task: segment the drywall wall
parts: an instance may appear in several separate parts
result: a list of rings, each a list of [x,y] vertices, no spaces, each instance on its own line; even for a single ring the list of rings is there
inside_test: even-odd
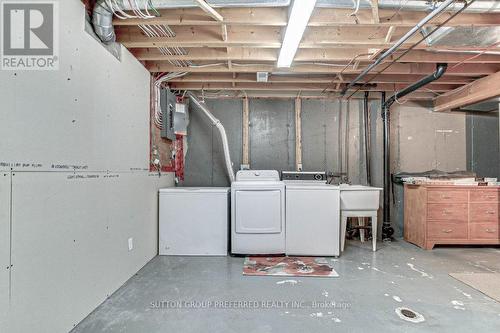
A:
[[[7,310],[9,302],[10,278],[10,208],[11,202],[10,198],[11,188],[11,175],[7,172],[0,172],[0,327],[4,327],[6,318]]]
[[[480,177],[495,177],[500,178],[499,139],[499,113],[495,112],[483,113],[477,112],[467,114],[466,126],[467,130],[467,166],[468,170],[473,171]]]
[[[172,174],[149,173],[149,73],[123,48],[120,61],[113,56],[85,31],[85,12],[81,1],[60,1],[60,67],[58,71],[0,71],[0,172],[0,312],[1,332],[67,332],[152,258],[157,254],[157,188],[174,185]],[[128,238],[133,238],[133,249],[129,251]]]

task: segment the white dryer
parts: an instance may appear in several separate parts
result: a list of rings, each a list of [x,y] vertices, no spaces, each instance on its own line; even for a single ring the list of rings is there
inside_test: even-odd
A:
[[[236,174],[236,179],[231,185],[231,253],[236,254],[276,254],[285,253],[285,186],[276,170],[241,170]]]

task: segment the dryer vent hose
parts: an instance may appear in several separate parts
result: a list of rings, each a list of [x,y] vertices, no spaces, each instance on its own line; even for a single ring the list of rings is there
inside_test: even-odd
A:
[[[222,142],[225,162],[226,167],[229,179],[231,183],[234,182],[235,178],[234,170],[233,169],[230,155],[228,142],[226,133],[224,128],[222,124],[210,111],[207,107],[205,103],[201,102],[192,92],[188,92],[187,94],[197,107],[201,109],[205,115],[209,118],[212,123],[218,130],[220,134]]]

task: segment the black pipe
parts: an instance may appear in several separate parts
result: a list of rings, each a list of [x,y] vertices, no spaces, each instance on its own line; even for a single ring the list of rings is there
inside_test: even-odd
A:
[[[389,108],[394,102],[403,97],[424,86],[432,82],[437,80],[442,77],[442,75],[446,72],[447,68],[447,64],[437,64],[435,72],[429,75],[409,86],[400,91],[396,92],[386,103],[388,104]]]
[[[382,119],[384,123],[384,131],[383,135],[384,145],[384,216],[382,231],[382,235],[383,239],[391,239],[391,238],[395,230],[391,227],[390,204],[391,183],[390,160],[390,108],[394,102],[416,90],[440,78],[447,71],[447,64],[436,64],[436,71],[402,90],[395,93],[392,97],[385,101],[385,92],[382,92]]]
[[[383,135],[383,154],[384,162],[383,160],[384,183],[384,200],[383,215],[382,238],[385,239],[390,239],[394,232],[393,228],[391,227],[390,216],[390,116],[389,109],[388,105],[386,101],[386,93],[382,91],[382,97],[381,101],[382,105]]]
[[[366,170],[366,174],[367,184],[371,186],[371,176],[370,155],[371,155],[370,150],[371,150],[370,139],[369,112],[369,93],[367,90],[364,95],[364,122],[365,130],[364,134],[365,144],[365,156]]]

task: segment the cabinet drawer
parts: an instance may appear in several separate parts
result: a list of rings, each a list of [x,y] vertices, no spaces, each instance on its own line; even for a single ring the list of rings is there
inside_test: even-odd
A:
[[[499,223],[474,223],[469,225],[469,239],[500,239]]]
[[[428,204],[428,220],[446,220],[464,222],[468,220],[468,204]]]
[[[484,189],[486,190],[472,190],[470,193],[470,201],[473,202],[498,202],[499,197],[498,190],[490,190]]]
[[[449,222],[443,222],[437,223],[431,223],[427,224],[427,237],[430,239],[467,239],[467,231],[468,225],[464,224]]]
[[[470,212],[471,222],[498,222],[498,203],[470,203]]]
[[[428,202],[441,203],[468,203],[468,190],[432,190],[432,189],[428,191]]]

